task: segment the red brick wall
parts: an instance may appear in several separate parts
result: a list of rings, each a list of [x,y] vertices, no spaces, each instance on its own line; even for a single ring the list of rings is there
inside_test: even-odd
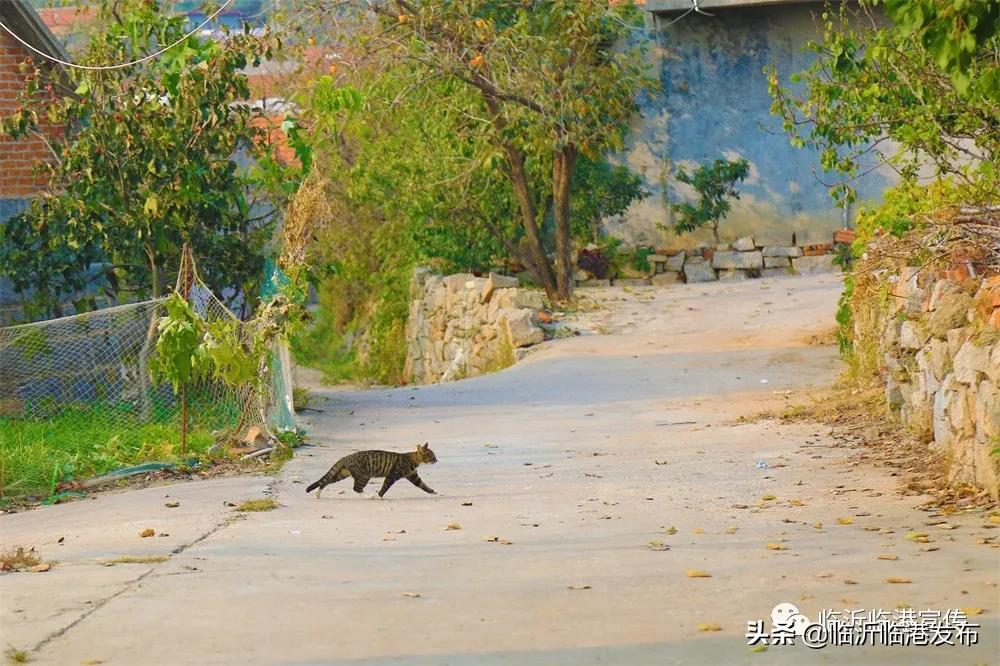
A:
[[[50,159],[51,155],[44,141],[35,137],[14,141],[10,137],[0,134],[0,197],[6,198],[32,196],[45,186],[45,179],[34,173],[34,167],[42,160]],[[23,86],[23,74],[18,67],[28,56],[26,50],[5,32],[0,31],[0,116],[7,116],[16,110],[18,95]]]

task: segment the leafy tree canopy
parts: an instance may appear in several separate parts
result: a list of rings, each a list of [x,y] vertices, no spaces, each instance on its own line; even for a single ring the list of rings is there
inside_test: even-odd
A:
[[[7,274],[19,290],[33,289],[43,305],[56,308],[60,300],[84,287],[92,264],[102,265],[102,276],[113,296],[124,290],[158,294],[167,282],[166,267],[176,267],[183,242],[191,243],[207,283],[220,294],[226,287],[254,294],[262,250],[270,235],[271,209],[256,202],[250,172],[237,161],[255,159],[267,151],[267,142],[248,100],[249,90],[243,69],[268,57],[278,45],[273,37],[240,33],[218,41],[192,36],[160,57],[126,68],[100,71],[67,69],[63,80],[48,81],[39,67],[30,67],[18,110],[1,121],[0,131],[17,137],[49,131],[53,160],[43,166],[49,179],[49,189],[20,215],[8,221],[0,246],[0,272]],[[103,1],[97,14],[101,23],[79,60],[91,66],[131,61],[183,37],[187,28],[184,16],[167,16],[156,3],[144,0]]]
[[[830,189],[833,196],[852,201],[856,194],[849,181],[879,166],[895,169],[903,179],[914,180],[925,165],[932,164],[940,175],[959,179],[977,190],[983,199],[994,197],[997,189],[996,162],[1000,140],[1000,3],[968,0],[865,0],[856,11],[846,5],[823,13],[823,38],[808,47],[817,55],[811,67],[791,78],[800,88],[784,87],[773,67],[767,70],[774,111],[781,119],[794,144],[818,149],[822,168],[848,176]],[[893,23],[886,25],[873,14],[881,6]]]

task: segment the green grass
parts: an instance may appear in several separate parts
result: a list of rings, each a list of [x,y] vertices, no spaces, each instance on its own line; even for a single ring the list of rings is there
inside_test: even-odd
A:
[[[11,647],[6,650],[5,655],[8,663],[26,663],[30,660],[29,654],[27,651],[16,649]]]
[[[257,499],[247,500],[238,505],[235,509],[238,512],[260,512],[273,510],[279,507],[277,502],[270,498],[261,498]]]
[[[0,498],[27,495],[53,495],[57,484],[64,481],[102,475],[119,468],[151,461],[175,462],[181,460],[179,416],[176,409],[155,409],[149,421],[140,423],[130,405],[95,404],[91,406],[66,409],[51,417],[0,417]],[[187,456],[201,456],[214,443],[213,430],[236,424],[239,409],[236,405],[194,397],[191,404]]]
[[[102,562],[106,566],[111,566],[119,564],[152,564],[165,562],[169,559],[170,555],[149,555],[145,556],[123,556]]]

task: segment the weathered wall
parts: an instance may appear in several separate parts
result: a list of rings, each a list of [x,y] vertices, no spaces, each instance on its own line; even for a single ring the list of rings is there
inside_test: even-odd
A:
[[[887,401],[905,423],[929,439],[933,450],[941,455],[948,467],[950,481],[975,483],[988,489],[995,500],[1000,495],[1000,458],[990,452],[1000,446],[1000,276],[983,279],[946,279],[952,277],[905,266],[891,277],[888,304],[875,324],[881,332],[879,365],[886,387]]]
[[[784,82],[791,73],[807,68],[812,57],[803,50],[807,40],[819,37],[813,16],[822,6],[811,3],[799,5],[784,4],[755,7],[724,7],[711,10],[713,17],[692,12],[669,27],[677,13],[653,14],[649,22],[655,44],[649,51],[662,83],[662,92],[642,102],[642,116],[633,129],[627,151],[621,158],[642,175],[653,196],[633,206],[621,220],[608,220],[606,229],[631,244],[679,247],[711,239],[704,233],[678,236],[658,230],[657,224],[670,224],[671,218],[664,197],[671,201],[694,193],[686,186],[666,177],[679,166],[689,167],[718,158],[746,158],[751,164],[750,177],[741,185],[742,195],[721,228],[727,240],[754,233],[767,232],[827,238],[832,230],[843,225],[843,210],[835,207],[826,190],[835,177],[821,173],[815,151],[793,148],[769,110],[771,104],[763,68],[773,62]],[[888,175],[876,172],[854,183],[861,199],[877,197],[890,182]]]
[[[404,379],[409,383],[426,384],[479,375],[511,365],[515,361],[518,349],[541,342],[545,338],[542,329],[537,326],[536,319],[543,306],[542,293],[536,290],[519,288],[517,278],[491,274],[486,278],[465,274],[443,276],[431,274],[428,269],[417,268],[409,289],[411,299],[406,332],[407,352]]]

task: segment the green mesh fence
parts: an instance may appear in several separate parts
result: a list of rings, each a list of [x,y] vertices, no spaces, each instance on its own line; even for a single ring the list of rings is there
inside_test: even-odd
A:
[[[149,362],[155,351],[159,319],[166,313],[160,298],[42,322],[0,328],[0,496],[33,493],[64,480],[103,474],[121,465],[178,458],[180,451],[180,401],[168,384],[153,385],[149,377]],[[208,380],[189,387],[189,455],[203,452],[223,439],[240,439],[253,425],[268,433],[297,428],[292,401],[292,365],[286,342],[277,340],[264,367],[260,391],[248,386],[233,388]],[[197,277],[187,297],[193,308],[207,320],[236,318]],[[269,298],[279,291],[286,277],[270,262],[262,295]]]

